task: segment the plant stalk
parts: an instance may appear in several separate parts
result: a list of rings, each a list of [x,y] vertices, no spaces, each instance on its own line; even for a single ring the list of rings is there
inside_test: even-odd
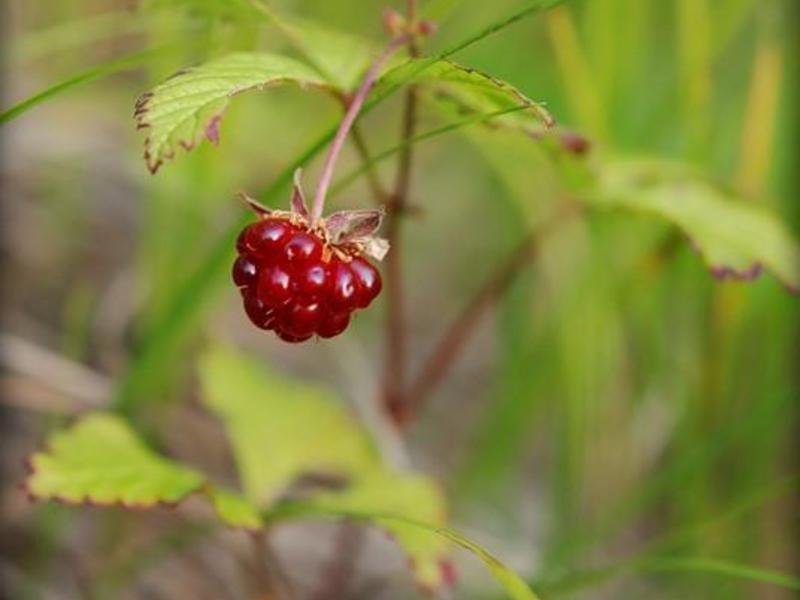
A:
[[[406,364],[405,307],[402,273],[402,250],[401,222],[408,203],[408,195],[411,183],[413,159],[413,144],[406,143],[415,136],[418,98],[416,86],[411,85],[406,91],[401,136],[401,143],[405,144],[398,160],[397,176],[388,212],[387,227],[387,237],[391,250],[386,261],[387,314],[386,361],[384,379],[385,398],[384,405],[387,412],[398,427],[406,420],[407,413],[404,395]],[[417,16],[417,0],[408,0],[407,9],[407,16],[410,28],[415,29]],[[419,56],[419,49],[412,35],[408,41],[409,53],[413,59]]]
[[[404,35],[392,40],[369,68],[362,83],[351,101],[328,151],[315,195],[311,215],[311,223],[317,223],[322,217],[326,197],[332,178],[336,162],[346,139],[364,103],[369,92],[373,86],[386,62],[401,48],[407,43],[410,36]]]

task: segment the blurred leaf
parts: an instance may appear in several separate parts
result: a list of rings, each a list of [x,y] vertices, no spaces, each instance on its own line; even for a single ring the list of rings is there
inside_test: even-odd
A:
[[[271,503],[301,475],[322,472],[346,477],[370,468],[377,460],[372,446],[356,422],[338,405],[336,396],[325,388],[287,378],[269,370],[254,360],[228,349],[216,346],[202,357],[199,368],[204,400],[226,426],[239,470],[245,495],[250,499],[263,505]]]
[[[262,506],[269,506],[304,474],[328,474],[341,477],[342,491],[318,493],[299,503],[330,509],[375,512],[424,521],[435,526],[442,525],[446,519],[444,497],[436,485],[422,475],[394,472],[384,468],[363,431],[337,403],[336,397],[323,388],[289,379],[267,370],[260,364],[229,349],[217,347],[207,352],[199,364],[205,400],[227,427],[247,499]],[[446,578],[441,566],[447,551],[437,538],[397,526],[391,521],[380,521],[412,559],[418,583],[431,589],[437,589]],[[257,514],[246,500],[224,493],[212,497],[222,519],[235,526],[257,526]]]
[[[395,515],[429,524],[433,528],[443,525],[446,520],[446,508],[442,492],[430,479],[414,473],[400,473],[376,469],[361,476],[350,486],[342,492],[324,494],[309,500],[309,504],[324,511],[350,511],[362,514]],[[397,542],[411,558],[417,582],[424,588],[432,590],[438,589],[447,579],[445,560],[447,553],[447,545],[441,538],[426,530],[410,527],[396,520],[375,517],[374,521],[393,535]]]
[[[204,137],[213,143],[218,143],[220,120],[230,98],[235,95],[247,91],[285,83],[293,83],[303,87],[310,86],[327,87],[327,83],[310,67],[292,58],[275,54],[242,52],[228,55],[180,72],[140,97],[137,101],[135,115],[138,128],[148,130],[145,146],[145,159],[150,170],[155,173],[164,160],[174,157],[179,145],[189,151]]]
[[[521,578],[486,549],[455,531],[446,527],[440,527],[408,518],[377,512],[362,511],[312,503],[292,503],[281,506],[267,517],[275,521],[305,517],[343,517],[377,523],[385,527],[390,523],[395,530],[404,531],[404,535],[422,540],[421,533],[427,536],[439,536],[473,554],[483,562],[489,571],[513,600],[538,600],[537,596]],[[441,568],[443,578],[448,567]]]
[[[769,270],[791,289],[800,290],[800,246],[780,220],[772,213],[758,205],[734,199],[733,194],[723,191],[680,167],[654,161],[617,161],[607,163],[599,172],[596,190],[588,194],[589,202],[600,208],[625,209],[658,217],[675,225],[687,235],[715,276],[721,279],[751,280],[759,275],[763,267]]]
[[[444,99],[456,104],[462,113],[486,113],[509,110],[508,114],[498,115],[496,121],[531,131],[540,131],[543,124],[548,127],[554,124],[553,118],[542,105],[529,98],[513,86],[492,76],[447,60],[412,59],[388,72],[381,80],[375,91],[379,94],[383,86],[393,87],[399,83],[428,86],[439,99]],[[529,107],[524,111],[509,111],[515,107]]]
[[[157,48],[134,53],[123,57],[114,59],[89,68],[47,88],[23,100],[0,113],[0,125],[4,124],[23,114],[38,105],[43,103],[60,94],[82,84],[91,82],[117,73],[136,68],[146,63],[150,60],[163,56],[167,48]]]
[[[226,524],[232,527],[256,530],[263,526],[263,520],[259,511],[258,507],[239,494],[225,490],[215,486],[209,486],[208,495],[220,519]]]
[[[371,62],[375,44],[364,38],[353,34],[334,29],[312,21],[295,19],[289,20],[284,19],[282,25],[294,44],[303,54],[307,60],[338,88],[348,90],[356,88],[361,78]]]
[[[148,507],[160,503],[175,503],[201,488],[204,478],[194,471],[157,455],[142,443],[124,421],[117,417],[106,413],[95,413],[83,418],[70,428],[56,433],[49,439],[48,450],[33,455],[30,462],[32,471],[27,481],[27,489],[35,498],[57,500],[71,503],[118,504],[129,507]]]

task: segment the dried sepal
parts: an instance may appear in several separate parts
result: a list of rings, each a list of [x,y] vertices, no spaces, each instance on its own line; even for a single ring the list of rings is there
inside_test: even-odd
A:
[[[273,215],[275,211],[265,206],[255,199],[251,197],[244,191],[239,191],[237,194],[240,199],[254,212],[261,218],[267,218]]]
[[[369,209],[338,211],[331,214],[324,221],[332,243],[337,244],[345,244],[359,239],[373,236],[380,229],[385,213],[384,208],[378,209]]]
[[[354,242],[362,247],[362,252],[367,255],[381,262],[391,248],[388,240],[380,237],[370,236],[370,237],[360,239]]]
[[[299,168],[294,171],[293,190],[291,200],[291,210],[296,213],[307,219],[310,217],[301,183],[302,173],[302,169]]]

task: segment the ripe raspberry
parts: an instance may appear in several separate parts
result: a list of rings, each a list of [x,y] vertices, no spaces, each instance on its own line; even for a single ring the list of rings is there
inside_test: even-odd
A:
[[[241,233],[237,242],[238,256],[233,266],[232,275],[234,282],[241,290],[245,312],[254,325],[264,330],[273,330],[280,339],[292,343],[305,341],[316,335],[325,338],[336,337],[348,327],[353,310],[367,307],[381,291],[382,284],[379,272],[354,246],[336,246],[323,240],[323,236],[301,223],[293,223],[288,217],[263,215],[261,220],[246,227]]]

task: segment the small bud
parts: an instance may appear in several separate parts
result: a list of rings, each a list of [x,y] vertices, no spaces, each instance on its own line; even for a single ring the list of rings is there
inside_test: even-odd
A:
[[[403,15],[390,8],[386,8],[383,12],[382,19],[384,28],[391,37],[396,37],[405,33],[408,27],[407,21]]]
[[[566,130],[561,132],[561,143],[563,148],[571,153],[579,156],[587,153],[590,148],[590,143],[587,138],[575,132]]]
[[[421,20],[417,25],[417,33],[424,37],[428,37],[434,34],[438,30],[438,26],[435,22],[428,20]]]

